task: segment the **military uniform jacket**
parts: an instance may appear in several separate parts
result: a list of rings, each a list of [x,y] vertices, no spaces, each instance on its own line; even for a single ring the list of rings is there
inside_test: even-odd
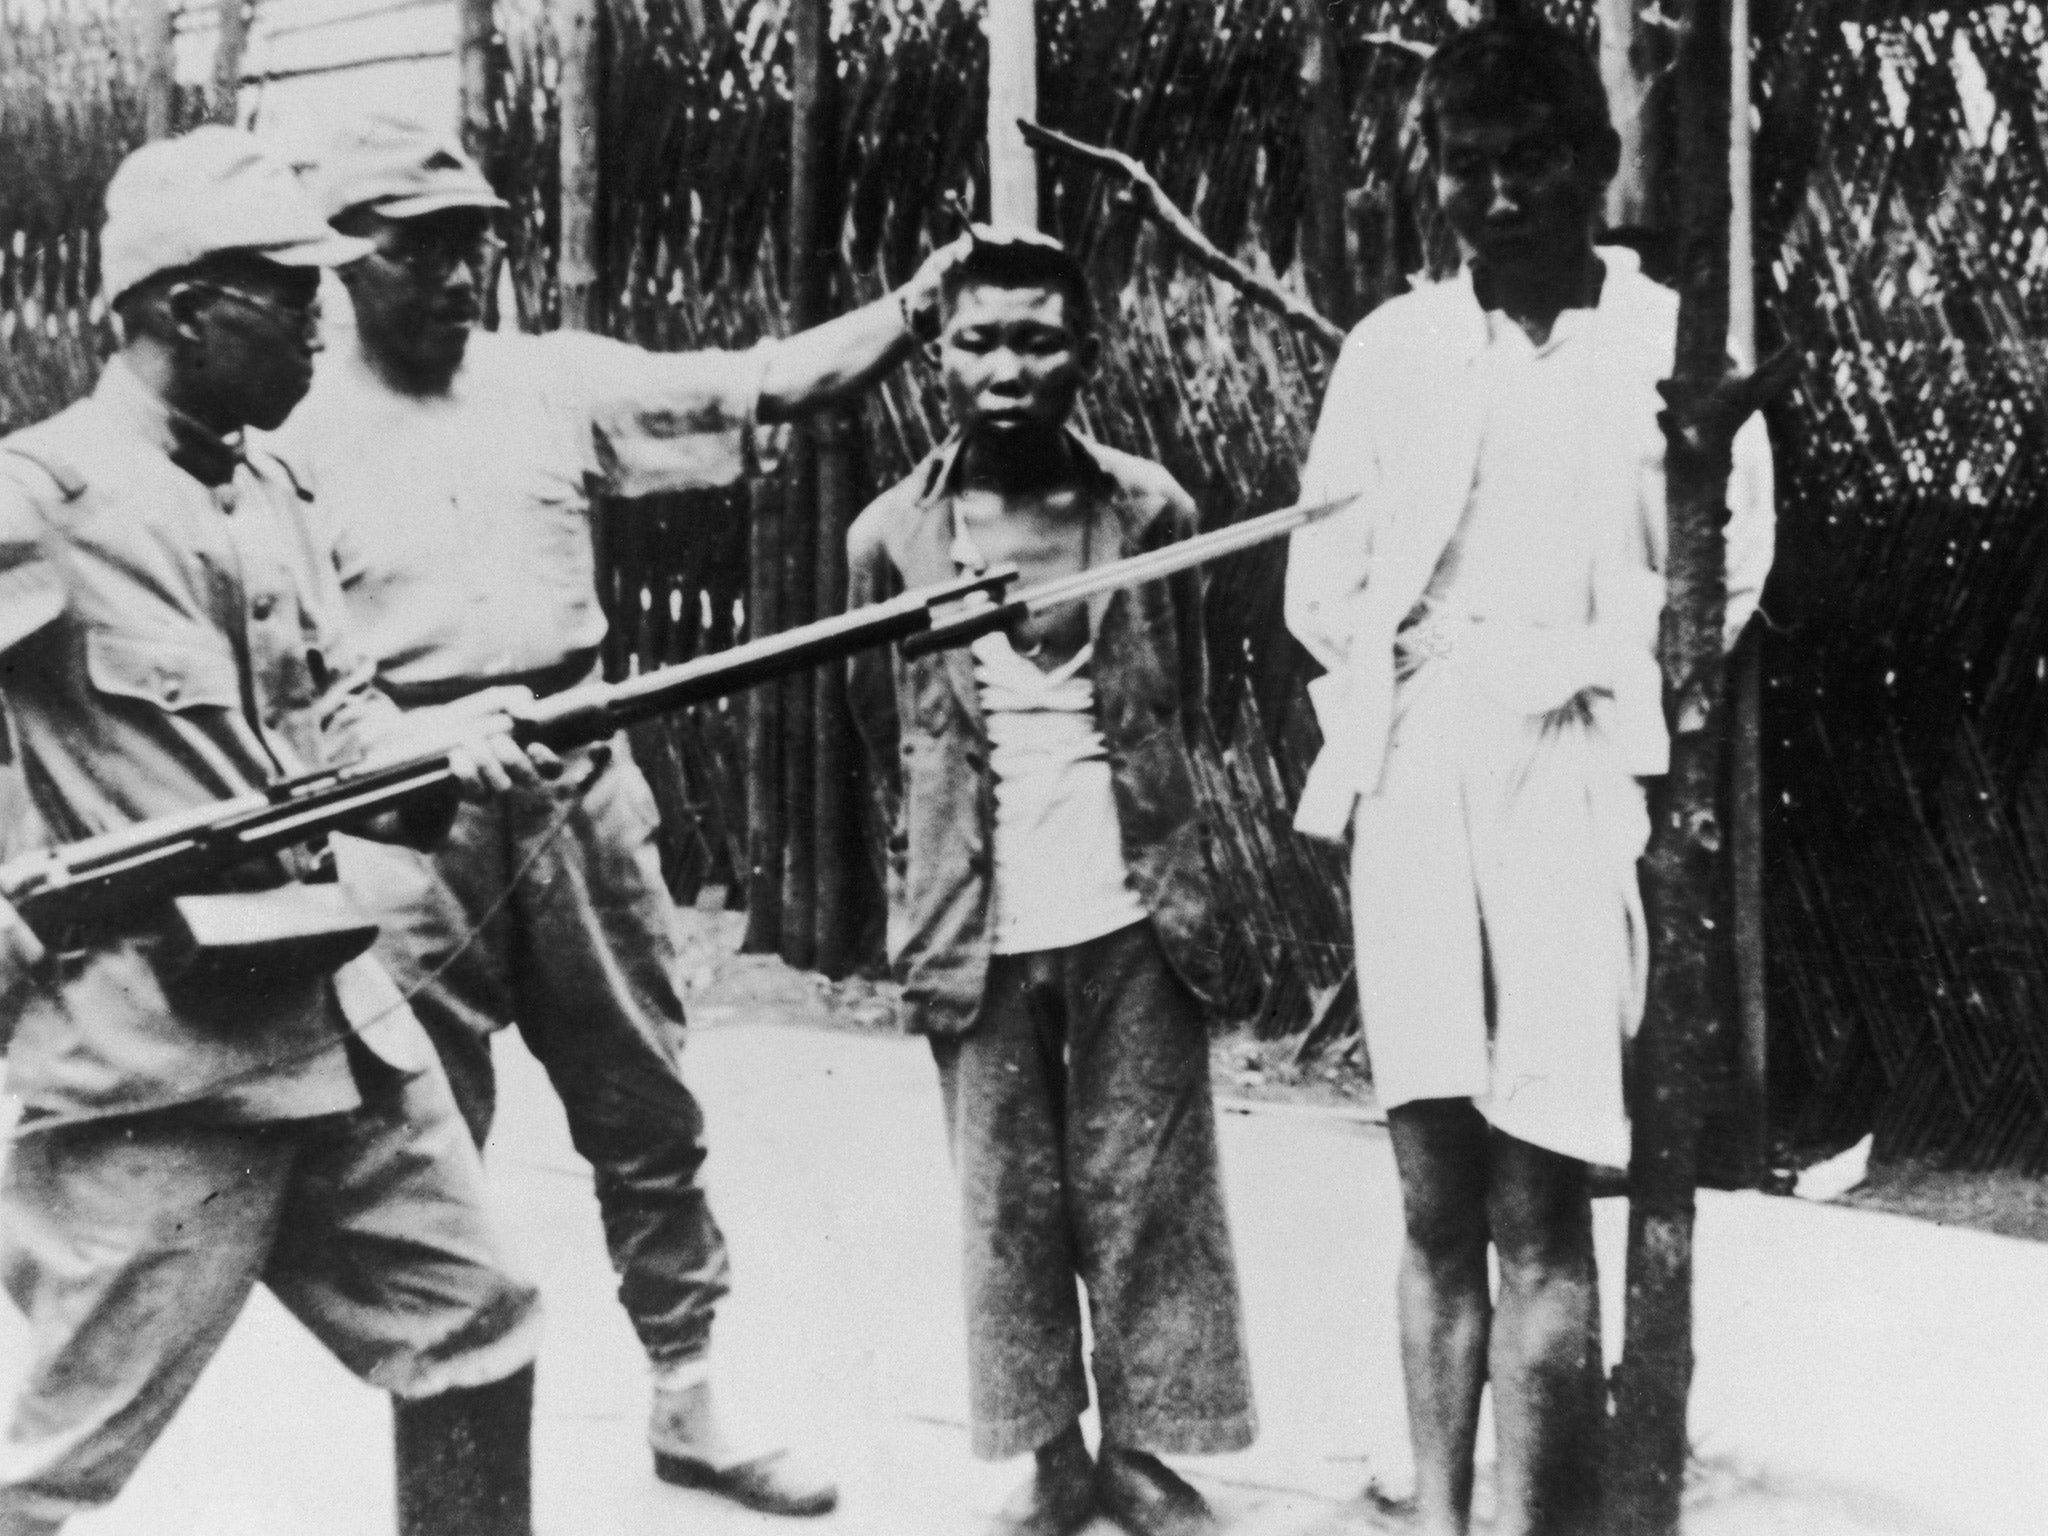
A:
[[[91,398],[0,443],[0,675],[27,801],[0,835],[0,856],[94,835],[237,795],[321,763],[349,758],[364,724],[393,707],[374,692],[343,636],[336,579],[309,532],[299,486],[283,462],[259,451],[243,459],[168,408],[117,357]],[[145,916],[69,937],[32,964],[5,967],[4,1022],[12,1025],[8,1086],[26,1105],[24,1125],[187,1104],[230,1121],[296,1118],[353,1109],[359,1102],[345,1040],[358,1031],[365,1050],[400,1072],[425,1070],[432,1050],[389,979],[368,959],[263,991],[167,982],[160,927]],[[224,482],[211,488],[172,460],[200,439],[228,458]]]

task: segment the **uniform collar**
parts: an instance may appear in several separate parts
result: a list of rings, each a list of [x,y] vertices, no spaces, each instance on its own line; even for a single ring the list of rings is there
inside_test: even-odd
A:
[[[212,488],[228,483],[245,457],[243,433],[226,438],[169,404],[136,373],[119,353],[106,364],[94,393],[96,404],[203,485]]]
[[[958,492],[964,437],[957,429],[935,450],[919,472],[917,503],[921,508]],[[1069,426],[1063,435],[1090,489],[1102,489],[1114,485],[1114,479],[1103,465],[1091,441]]]

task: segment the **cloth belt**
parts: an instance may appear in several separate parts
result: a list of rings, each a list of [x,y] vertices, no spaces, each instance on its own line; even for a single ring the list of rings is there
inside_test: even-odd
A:
[[[493,687],[522,686],[530,689],[537,698],[544,698],[600,679],[599,657],[594,648],[576,651],[559,663],[525,672],[496,677],[444,680],[410,683],[380,680],[379,687],[404,710],[444,705]]]

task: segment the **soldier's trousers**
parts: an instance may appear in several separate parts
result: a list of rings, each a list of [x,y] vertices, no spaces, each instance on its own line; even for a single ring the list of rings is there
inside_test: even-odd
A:
[[[21,1134],[9,1148],[0,1195],[0,1275],[30,1325],[28,1365],[0,1447],[0,1530],[25,1521],[58,1522],[113,1500],[184,1399],[259,1280],[342,1362],[370,1384],[411,1400],[499,1382],[533,1362],[538,1344],[538,1295],[507,1269],[486,1205],[482,1170],[438,1070],[405,1078],[373,1064],[358,1074],[364,1103],[351,1113],[264,1124],[207,1124],[186,1110],[105,1119]],[[291,1413],[289,1396],[251,1411]]]
[[[677,1057],[684,1012],[677,988],[675,919],[653,842],[659,819],[651,792],[621,736],[609,744],[610,762],[596,768],[588,751],[572,753],[561,783],[462,806],[448,840],[431,856],[393,845],[337,840],[342,879],[383,926],[377,953],[399,982],[437,1046],[464,1117],[481,1146],[496,1108],[490,1036],[513,1022],[560,1097],[575,1147],[590,1164],[620,1298],[651,1360],[660,1366],[701,1356],[708,1347],[715,1305],[728,1292],[727,1248],[696,1178],[704,1156],[702,1111],[680,1076]]]
[[[1171,970],[1148,921],[1077,946],[992,960],[982,1015],[966,1034],[932,1039],[962,1194],[973,1450],[992,1460],[1034,1449],[1072,1422],[1089,1402],[1076,1280],[1086,1289],[1092,1327],[1094,1376],[1104,1440],[1160,1453],[1203,1454],[1241,1449],[1256,1432],[1235,1267],[1220,1184],[1205,1028],[1195,1001]]]

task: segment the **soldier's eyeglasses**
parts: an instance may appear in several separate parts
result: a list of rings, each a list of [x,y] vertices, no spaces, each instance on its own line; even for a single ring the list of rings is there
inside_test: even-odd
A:
[[[453,237],[416,231],[399,231],[379,246],[376,254],[418,279],[431,279],[445,276],[459,265],[478,273],[489,272],[505,250],[505,241],[493,234]]]
[[[208,293],[227,300],[245,309],[258,314],[297,334],[314,334],[319,330],[320,311],[317,291],[303,300],[296,300],[256,295],[222,283],[207,283],[200,286]]]

